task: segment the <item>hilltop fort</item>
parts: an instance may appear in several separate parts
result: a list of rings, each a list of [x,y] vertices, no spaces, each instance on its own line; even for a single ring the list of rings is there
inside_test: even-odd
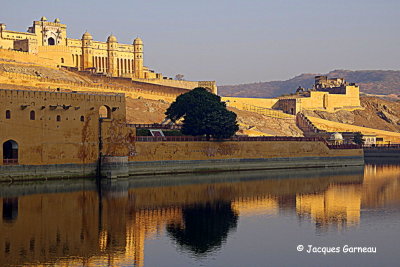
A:
[[[112,34],[108,37],[106,42],[95,41],[90,33],[85,32],[80,40],[67,37],[67,25],[61,23],[60,19],[56,19],[52,22],[48,21],[46,17],[42,17],[39,21],[34,21],[32,26],[28,28],[28,32],[19,32],[6,30],[6,24],[0,23],[0,48],[5,49],[24,52],[36,56],[51,65],[72,68],[81,71],[88,71],[112,77],[123,77],[132,79],[137,81],[141,81],[174,87],[188,89],[192,89],[199,86],[206,87],[216,94],[217,90],[215,81],[205,81],[197,82],[174,80],[152,70],[144,65],[144,44],[141,38],[135,38],[132,44],[124,44],[118,43],[117,38]]]
[[[143,65],[143,41],[137,37],[131,45],[118,43],[116,36],[110,35],[105,43],[96,41],[86,31],[80,40],[67,38],[66,25],[57,20],[50,22],[44,17],[39,21],[35,21],[26,33],[9,31],[1,23],[0,32],[0,167],[0,180],[21,176],[27,179],[36,179],[42,177],[62,177],[99,175],[107,177],[148,174],[196,171],[247,170],[251,169],[334,166],[363,164],[363,152],[352,144],[354,132],[363,132],[371,145],[397,143],[400,138],[400,133],[334,122],[309,116],[307,112],[326,112],[330,114],[365,110],[360,102],[359,87],[340,78],[316,77],[314,87],[307,89],[299,88],[289,95],[275,98],[254,98],[222,97],[228,107],[238,115],[239,130],[234,138],[220,142],[209,142],[201,137],[173,136],[166,137],[162,135],[148,136],[146,130],[168,129],[170,125],[160,124],[169,105],[180,95],[196,87],[204,87],[216,94],[218,90],[214,81],[197,82],[173,80],[151,70]],[[386,107],[385,119],[395,118],[390,109]],[[297,159],[285,162],[288,157]],[[284,160],[285,164],[280,163],[277,158]]]

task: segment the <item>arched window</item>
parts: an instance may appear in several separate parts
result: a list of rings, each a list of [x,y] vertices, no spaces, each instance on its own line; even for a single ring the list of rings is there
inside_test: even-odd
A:
[[[50,37],[48,40],[48,45],[55,45],[55,41],[53,37]]]
[[[109,107],[105,105],[99,108],[99,118],[102,119],[110,119],[111,117],[111,111]]]
[[[59,115],[56,116],[56,121],[59,121],[57,122],[61,121],[61,116]]]
[[[10,110],[6,110],[6,119],[11,119],[11,111]]]
[[[84,122],[84,116],[81,116],[80,119],[81,122]]]
[[[64,58],[61,58],[61,63],[64,63]]]
[[[35,111],[30,111],[30,120],[35,120]]]
[[[3,164],[6,165],[14,164],[18,164],[18,143],[13,140],[9,140],[3,143]]]

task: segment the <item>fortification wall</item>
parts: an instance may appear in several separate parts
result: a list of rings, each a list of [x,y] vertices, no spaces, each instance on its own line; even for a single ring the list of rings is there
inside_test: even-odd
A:
[[[315,91],[310,93],[310,97],[308,97],[298,98],[298,102],[300,106],[300,110],[305,109],[324,109],[328,108],[327,103],[327,101],[328,93],[324,92],[319,92]]]
[[[314,91],[311,92],[309,97],[277,98],[266,99],[264,98],[251,98],[229,97],[222,97],[222,101],[228,101],[229,106],[235,107],[242,110],[248,110],[247,105],[252,105],[254,106],[272,109],[279,109],[286,113],[295,115],[305,109],[318,109],[332,112],[338,109],[349,109],[353,110],[361,107],[358,91],[358,87],[354,86],[347,86],[347,94],[329,94],[328,92]]]
[[[69,66],[73,67],[74,65],[72,53],[70,48],[66,46],[40,46],[39,45],[38,50],[40,57],[52,59],[54,62],[61,66]]]
[[[275,106],[275,108],[283,111],[284,112],[288,114],[294,115],[301,111],[300,99],[299,98],[295,98],[287,99],[289,98],[285,98],[283,99],[279,99],[279,100]]]
[[[78,72],[79,75],[88,77],[90,79],[96,82],[107,86],[111,86],[124,87],[124,86],[144,90],[151,92],[161,92],[167,94],[174,95],[175,97],[183,93],[188,92],[188,90],[183,88],[164,85],[162,85],[138,79],[125,78],[119,77],[109,77],[102,75],[94,75],[89,72]]]
[[[383,137],[385,141],[389,141],[392,143],[400,143],[400,133],[386,131],[370,128],[358,126],[336,122],[326,120],[314,117],[308,116],[307,117],[317,128],[331,132],[360,132],[365,135],[375,135],[378,137]]]
[[[213,93],[217,94],[217,87],[215,82],[213,81],[183,81],[179,80],[161,79],[150,79],[145,81],[148,83],[156,84],[170,87],[174,87],[181,88],[190,90],[199,87],[204,87],[209,88],[211,89]],[[134,81],[143,82],[143,80],[138,79],[134,79]]]
[[[4,28],[0,28],[0,48],[7,49],[13,49],[14,41],[17,40],[22,40],[26,39],[31,40],[35,40],[37,43],[37,38],[35,34],[24,32],[20,32],[5,30]],[[1,26],[5,27],[4,24]]]
[[[108,95],[73,93],[12,90],[0,90],[0,153],[1,157],[0,165],[4,165],[3,158],[5,151],[3,151],[3,144],[11,139],[18,145],[18,163],[24,165],[33,165],[82,163],[93,163],[97,161],[99,150],[99,111],[102,106],[109,111],[110,123],[109,127],[121,128],[117,122],[125,122],[126,115],[124,95]],[[119,129],[103,133],[105,146],[111,154],[127,153],[126,148],[123,152],[118,151],[121,147],[112,144],[120,142]]]
[[[14,47],[14,40],[12,39],[4,39],[0,38],[0,49],[13,49]]]
[[[60,64],[57,62],[53,59],[50,58],[40,57],[37,55],[26,52],[16,51],[14,50],[0,49],[0,57],[1,59],[5,59],[12,60],[18,62],[33,63],[48,66],[52,66],[54,67]]]
[[[334,95],[330,94],[327,99],[328,103],[328,109],[333,110],[341,109],[346,110],[350,108],[351,109],[357,107],[361,108],[361,105],[359,96],[338,95]]]
[[[362,149],[341,150],[337,149],[331,150],[322,142],[294,142],[288,141],[282,142],[278,141],[250,142],[236,142],[228,141],[226,142],[136,142],[135,147],[135,154],[129,157],[129,175],[136,175],[158,174],[173,173],[198,172],[223,171],[231,171],[275,169],[308,168],[342,166],[358,166],[364,164]]]
[[[57,88],[61,88],[61,90],[80,91],[99,93],[110,92],[119,93],[123,93],[127,96],[134,98],[142,97],[143,98],[155,100],[165,100],[170,102],[174,101],[179,94],[187,91],[183,89],[171,88],[166,88],[162,86],[143,83],[134,83],[127,81],[126,86],[120,84],[120,78],[111,78],[119,80],[117,84],[111,82],[107,84],[101,83],[86,83],[74,82],[65,80],[44,78],[35,76],[9,72],[0,72],[0,83],[9,84],[12,89],[22,88],[20,85],[38,88],[34,90],[57,90]]]
[[[276,98],[269,98],[271,99],[265,98],[252,98],[232,97],[221,97],[222,101],[229,102],[229,106],[235,107],[239,109],[243,109],[245,104],[246,105],[252,105],[260,107],[272,109],[274,105],[280,100]]]
[[[129,157],[129,161],[162,161],[185,160],[189,159],[194,160],[227,159],[248,159],[271,158],[284,158],[307,157],[325,157],[348,156],[362,156],[362,150],[345,150],[329,149],[323,142],[293,141],[256,141],[240,142],[229,141],[225,142],[135,142],[136,154]]]

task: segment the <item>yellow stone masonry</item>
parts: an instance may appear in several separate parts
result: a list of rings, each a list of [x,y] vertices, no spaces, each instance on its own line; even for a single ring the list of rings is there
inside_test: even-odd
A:
[[[28,28],[28,32],[17,32],[6,30],[6,24],[0,24],[0,58],[3,58],[25,62],[31,62],[45,65],[69,67],[79,70],[86,70],[114,77],[125,77],[157,84],[187,89],[191,89],[201,86],[205,86],[212,92],[217,93],[217,87],[215,81],[202,81],[198,82],[184,81],[180,81],[165,77],[160,73],[156,73],[152,70],[144,66],[144,46],[143,42],[139,37],[135,38],[132,44],[124,44],[118,43],[117,39],[113,34],[108,37],[106,42],[94,41],[92,35],[87,32],[83,34],[81,39],[73,39],[67,37],[67,26],[62,24],[58,18],[53,22],[49,22],[44,16],[38,21],[34,21],[32,26]]]
[[[360,149],[349,149],[345,150],[337,149],[330,149],[322,142],[312,142],[305,141],[301,142],[293,141],[263,141],[241,142],[227,141],[225,142],[136,142],[135,147],[136,155],[129,157],[129,161],[157,161],[180,160],[188,160],[231,159],[248,159],[271,158],[304,157],[332,157],[355,156],[362,156],[364,152]]]
[[[222,100],[227,102],[228,105],[243,110],[249,110],[249,106],[261,108],[280,110],[288,114],[294,115],[303,110],[321,110],[329,112],[333,112],[339,110],[349,110],[362,109],[360,102],[359,91],[359,87],[354,84],[348,84],[342,79],[328,79],[324,76],[316,76],[315,84],[313,89],[305,91],[303,88],[299,88],[295,94],[290,96],[284,96],[276,98],[253,98],[231,97],[223,97]],[[329,82],[321,82],[321,77],[326,78]]]

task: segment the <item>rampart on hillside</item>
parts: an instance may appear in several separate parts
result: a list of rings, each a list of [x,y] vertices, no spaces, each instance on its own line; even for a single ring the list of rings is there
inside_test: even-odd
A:
[[[50,58],[42,57],[38,57],[37,55],[29,53],[29,52],[18,51],[5,49],[0,48],[0,58],[8,60],[17,62],[32,63],[48,66],[57,67],[58,63],[54,60]]]
[[[337,110],[349,110],[360,109],[361,107],[359,95],[359,87],[353,84],[348,84],[342,79],[328,79],[324,76],[316,76],[315,85],[313,89],[307,90],[303,88],[298,88],[296,94],[271,99],[259,98],[224,97],[222,101],[226,101],[231,105],[243,110],[246,104],[264,108],[280,110],[288,114],[296,115],[299,112],[306,110],[322,110],[330,112],[333,112]]]
[[[121,78],[115,78],[99,77],[104,80],[105,83],[101,82],[77,82],[68,80],[47,78],[24,74],[9,72],[0,72],[0,83],[13,85],[17,89],[19,85],[35,87],[35,90],[47,90],[51,89],[55,91],[58,87],[60,90],[81,91],[92,91],[101,93],[106,92],[117,92],[138,97],[142,96],[149,99],[164,99],[166,98],[171,101],[175,99],[177,95],[188,91],[184,89],[172,88],[140,82],[135,82]]]

